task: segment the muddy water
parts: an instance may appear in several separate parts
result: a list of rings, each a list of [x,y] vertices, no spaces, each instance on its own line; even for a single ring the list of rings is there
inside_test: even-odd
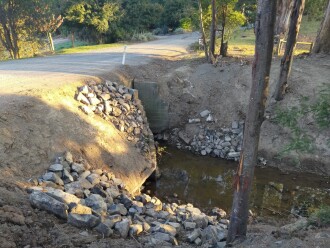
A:
[[[237,164],[237,163],[212,158],[196,156],[190,153],[171,148],[167,148],[165,153],[160,160],[159,167],[162,174],[161,178],[155,183],[148,186],[154,194],[163,199],[176,201],[172,194],[177,194],[182,203],[192,203],[206,211],[211,209],[216,206],[230,212],[233,190],[232,184]],[[308,211],[323,204],[330,204],[330,178],[323,178],[319,176],[308,174],[285,174],[276,169],[268,168],[256,168],[251,199],[251,205],[250,209],[259,216],[267,216],[274,215],[286,217],[293,209],[297,214],[307,215]]]

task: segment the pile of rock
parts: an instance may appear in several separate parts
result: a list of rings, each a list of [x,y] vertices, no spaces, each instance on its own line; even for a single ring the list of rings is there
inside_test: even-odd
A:
[[[91,170],[86,162],[82,160],[74,162],[71,155],[68,151],[63,157],[57,158],[57,162],[49,167],[47,172],[39,178],[31,181],[36,185],[28,189],[31,205],[36,208],[47,211],[65,220],[70,224],[78,228],[91,229],[99,233],[103,237],[120,237],[125,238],[132,236],[145,246],[158,247],[166,245],[178,245],[178,242],[188,242],[206,247],[224,247],[227,231],[228,220],[225,219],[226,214],[223,210],[215,208],[209,217],[191,204],[181,205],[174,203],[163,203],[156,197],[152,197],[146,194],[141,194],[134,197],[127,192],[121,180],[115,177],[111,172],[99,169]]]
[[[153,135],[149,127],[144,110],[140,101],[138,98],[138,92],[135,90],[113,82],[107,81],[105,83],[96,85],[86,85],[78,88],[75,99],[83,104],[80,108],[86,115],[96,114],[107,120],[111,121],[115,125],[118,130],[127,134],[127,139],[135,144],[142,152],[147,153],[154,147],[153,139]]]
[[[168,140],[170,143],[175,144],[178,149],[185,149],[204,156],[208,155],[214,157],[219,157],[225,159],[238,161],[240,157],[240,152],[242,148],[244,121],[233,121],[231,127],[232,128],[222,128],[218,130],[208,128],[207,122],[214,122],[214,119],[210,111],[206,110],[200,113],[200,118],[189,119],[188,124],[185,125],[198,125],[197,132],[192,136],[188,134],[183,130],[176,128],[171,130],[170,134],[166,133],[156,135],[156,138],[162,140]]]

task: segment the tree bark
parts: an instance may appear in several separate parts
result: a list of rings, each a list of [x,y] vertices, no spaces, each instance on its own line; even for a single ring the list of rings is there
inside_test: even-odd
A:
[[[316,39],[313,51],[315,53],[324,53],[329,54],[330,52],[330,0],[327,7],[327,8],[325,11],[324,19],[323,20],[319,31]]]
[[[257,161],[257,156],[261,125],[264,119],[265,104],[268,96],[269,78],[272,56],[274,39],[274,28],[276,16],[276,1],[272,0],[258,0],[258,11],[255,28],[256,38],[256,44],[254,60],[252,71],[252,86],[249,101],[248,111],[244,129],[243,148],[241,155],[240,161],[234,181],[234,195],[227,241],[227,245],[231,244],[237,239],[243,239],[246,237],[249,206],[249,196],[250,194],[255,165]]]
[[[275,28],[275,35],[280,35],[278,36],[283,37],[286,35],[289,25],[290,17],[293,7],[293,1],[295,0],[278,0],[277,3],[276,21]]]
[[[202,4],[201,0],[198,0],[199,11],[200,23],[200,30],[201,30],[203,46],[205,54],[206,59],[209,60],[208,55],[208,47],[207,47],[205,31],[203,20],[203,13]]]
[[[210,63],[214,63],[215,59],[215,55],[214,57],[215,52],[215,48],[216,32],[216,1],[214,0],[212,0],[211,6],[212,10],[212,17],[210,31],[210,36],[209,53],[209,61]]]
[[[18,40],[16,21],[16,17],[13,12],[13,4],[12,2],[8,2],[7,10],[5,6],[1,5],[0,6],[0,24],[2,28],[1,30],[0,28],[0,38],[1,42],[3,45],[7,50],[9,52],[12,59],[17,59],[20,57],[19,53]]]
[[[275,98],[277,101],[282,100],[286,91],[288,84],[288,78],[290,75],[293,59],[294,50],[296,43],[300,27],[302,16],[304,9],[305,4],[305,0],[294,0],[294,5],[290,20],[290,26],[286,46],[285,52],[281,60],[281,63],[279,79],[276,86],[275,93]]]
[[[75,46],[75,33],[73,32],[71,32],[71,38],[72,48],[76,47]]]
[[[226,24],[227,10],[227,6],[223,6],[223,10],[222,27],[221,41],[220,48],[220,55],[223,55],[221,56],[226,57],[227,55],[228,43],[226,42],[225,44],[224,39]]]

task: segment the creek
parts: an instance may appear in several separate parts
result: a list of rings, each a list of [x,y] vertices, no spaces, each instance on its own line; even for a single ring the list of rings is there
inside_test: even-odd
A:
[[[174,148],[167,147],[158,164],[162,176],[155,182],[149,182],[146,187],[153,194],[163,200],[177,202],[178,200],[184,203],[191,203],[207,212],[214,207],[218,207],[223,209],[228,213],[231,209],[233,190],[233,179],[238,163],[209,157],[197,156],[186,151],[178,150]],[[299,215],[308,216],[309,212],[323,204],[330,205],[330,178],[306,173],[284,173],[275,168],[264,168],[256,167],[252,192],[250,198],[250,208],[255,215],[267,217],[273,216],[280,217],[286,217],[292,212]]]

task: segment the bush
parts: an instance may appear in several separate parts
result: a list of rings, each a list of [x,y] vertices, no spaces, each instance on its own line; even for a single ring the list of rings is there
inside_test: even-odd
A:
[[[155,40],[155,38],[153,34],[151,33],[134,33],[131,39],[132,41],[139,42],[143,42],[148,41]]]
[[[164,35],[168,34],[169,30],[168,32],[168,27],[164,26],[163,28],[158,28],[154,29],[152,33],[154,34],[152,35]]]
[[[195,52],[200,50],[200,46],[198,41],[193,43],[189,46],[189,50],[195,51]]]
[[[181,28],[187,31],[192,31],[193,26],[192,24],[192,20],[189,18],[187,17],[180,20],[180,28]]]
[[[330,226],[330,206],[321,206],[321,208],[317,210],[310,216],[309,220],[309,224],[314,225],[320,227],[326,227]]]
[[[182,28],[179,28],[175,29],[173,33],[176,34],[184,34],[185,32],[186,31]]]

